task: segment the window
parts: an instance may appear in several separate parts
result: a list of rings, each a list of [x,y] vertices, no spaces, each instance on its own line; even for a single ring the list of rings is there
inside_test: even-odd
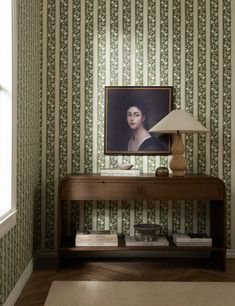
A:
[[[15,23],[15,0],[10,1],[0,0],[0,79],[0,237],[6,233],[15,223],[16,215],[16,115],[16,96],[15,87],[16,83],[12,76],[16,76],[16,53],[14,49],[15,43],[14,45],[15,37],[14,33]]]

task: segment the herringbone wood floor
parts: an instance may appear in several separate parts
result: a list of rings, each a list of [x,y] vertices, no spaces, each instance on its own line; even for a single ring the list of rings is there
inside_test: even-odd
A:
[[[235,282],[235,259],[231,259],[227,260],[227,268],[226,272],[203,265],[201,261],[197,263],[194,261],[178,259],[179,260],[167,259],[158,259],[155,261],[137,261],[130,259],[127,261],[104,261],[82,262],[78,265],[69,267],[63,267],[58,273],[56,270],[55,261],[49,260],[40,261],[36,266],[30,278],[15,305],[18,306],[43,306],[51,284],[55,280],[78,280],[127,281],[218,281]]]

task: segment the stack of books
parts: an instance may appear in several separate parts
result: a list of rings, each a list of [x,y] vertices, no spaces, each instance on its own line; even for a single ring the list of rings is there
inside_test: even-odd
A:
[[[140,170],[136,169],[123,170],[121,169],[112,169],[109,168],[105,169],[101,169],[101,175],[108,176],[140,176]]]
[[[212,238],[206,235],[202,234],[175,234],[174,232],[173,237],[173,239],[174,243],[178,246],[212,246]]]
[[[90,231],[85,231],[83,232],[79,231],[76,233],[75,244],[76,247],[81,246],[118,246],[118,237],[116,231],[104,230],[91,231],[93,230]]]
[[[132,236],[125,236],[125,240],[126,246],[169,246],[169,243],[165,236],[158,236],[154,239],[156,240],[148,241],[139,240]]]

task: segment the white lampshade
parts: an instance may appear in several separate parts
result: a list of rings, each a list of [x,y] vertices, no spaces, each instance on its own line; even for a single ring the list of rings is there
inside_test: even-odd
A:
[[[189,113],[183,110],[173,110],[166,116],[149,130],[149,132],[168,133],[178,133],[176,132],[183,133],[206,133],[210,131],[206,128]]]
[[[184,176],[187,168],[187,162],[184,156],[184,147],[182,139],[182,133],[206,133],[210,131],[206,128],[189,113],[183,110],[173,110],[166,116],[149,130],[149,132],[162,133],[175,133],[174,137],[171,152],[172,150],[172,157],[169,165],[172,171],[173,176]]]

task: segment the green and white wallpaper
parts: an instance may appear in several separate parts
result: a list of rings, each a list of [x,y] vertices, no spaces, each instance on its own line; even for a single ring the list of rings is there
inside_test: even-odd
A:
[[[18,94],[17,205],[18,209],[17,224],[9,233],[0,240],[0,304],[4,303],[36,251],[53,252],[56,247],[57,187],[60,179],[67,173],[84,173],[98,172],[105,167],[115,167],[117,163],[131,162],[144,173],[153,173],[158,165],[167,165],[170,158],[162,156],[104,156],[104,85],[169,85],[174,87],[174,108],[179,107],[190,112],[210,129],[210,134],[187,136],[185,140],[188,165],[188,172],[200,172],[218,176],[225,181],[227,193],[227,248],[235,248],[235,227],[231,220],[235,195],[234,170],[234,128],[235,118],[231,111],[235,95],[231,85],[232,71],[232,34],[234,30],[231,25],[231,19],[235,17],[234,0],[33,0],[18,0]],[[74,231],[78,228],[95,229],[111,228],[133,235],[133,224],[139,222],[161,223],[163,233],[185,231],[207,231],[210,225],[206,221],[209,214],[207,203],[203,202],[195,203],[191,201],[180,202],[100,201],[89,201],[79,203],[69,203],[67,212],[68,218],[64,220],[68,228]]]
[[[40,198],[41,150],[40,120],[41,112],[41,37],[40,31],[41,25],[41,6],[40,1],[22,0],[17,2],[17,31],[18,41],[17,45],[18,53],[18,57],[17,62],[18,66],[17,75],[18,82],[17,87],[17,120],[17,223],[0,241],[0,306],[4,303],[32,258],[37,249],[35,238],[36,236],[36,224],[40,224],[40,220],[38,212],[40,212]]]
[[[231,204],[231,5],[230,0],[196,0],[89,0],[83,1],[49,0],[43,2],[43,42],[42,161],[42,220],[41,249],[55,249],[57,190],[59,180],[67,173],[84,173],[98,172],[105,167],[115,167],[117,163],[130,162],[144,173],[153,173],[158,165],[168,165],[168,158],[161,156],[104,156],[104,85],[174,85],[174,108],[179,107],[189,111],[211,130],[209,135],[195,135],[186,137],[186,152],[188,163],[188,172],[199,172],[218,176],[225,181],[227,189],[227,244],[230,248],[231,238],[230,210]],[[69,205],[67,213],[72,222],[66,221],[68,228],[105,229],[111,228],[129,234],[134,234],[133,224],[140,222],[159,222],[162,226],[162,232],[185,231],[207,231],[209,226],[206,220],[209,214],[207,203],[201,202],[196,204],[191,201],[175,202],[105,201],[88,201]]]

